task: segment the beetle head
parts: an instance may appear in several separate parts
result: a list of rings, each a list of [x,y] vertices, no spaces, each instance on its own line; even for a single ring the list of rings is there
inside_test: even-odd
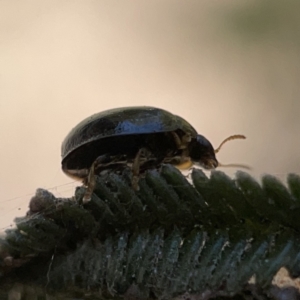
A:
[[[213,169],[217,167],[218,166],[218,162],[215,156],[215,151],[213,147],[209,141],[203,136],[201,135],[197,135],[197,138],[192,140],[189,145],[189,154],[192,161],[195,165],[199,165],[204,168],[207,169]]]

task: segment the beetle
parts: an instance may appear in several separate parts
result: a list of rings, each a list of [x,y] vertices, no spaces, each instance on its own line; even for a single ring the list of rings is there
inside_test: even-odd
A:
[[[215,150],[209,141],[202,135],[198,134],[192,125],[182,118],[162,109],[148,106],[125,107],[107,110],[93,115],[85,119],[72,129],[63,141],[61,149],[62,159],[62,169],[65,174],[75,179],[81,180],[88,188],[84,198],[86,202],[91,196],[95,183],[95,176],[105,171],[120,170],[130,166],[133,174],[132,185],[137,190],[139,175],[149,169],[158,168],[164,163],[172,164],[178,167],[183,166],[187,168],[194,164],[207,169],[215,169],[219,164],[215,155],[224,143],[231,139],[246,138],[242,135],[233,135],[223,141],[219,147]]]

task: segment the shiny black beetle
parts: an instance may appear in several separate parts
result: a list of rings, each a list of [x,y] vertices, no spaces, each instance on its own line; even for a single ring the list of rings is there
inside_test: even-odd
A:
[[[184,165],[188,168],[193,164],[202,166],[206,169],[215,169],[218,164],[215,154],[226,141],[238,138],[246,138],[241,135],[234,135],[223,141],[218,149],[214,150],[210,142],[196,131],[186,120],[162,109],[144,106],[146,107],[127,107],[108,110],[93,115],[80,122],[66,137],[62,145],[62,169],[70,177],[81,180],[88,186],[87,199],[91,196],[94,184],[94,175],[110,170],[121,170],[128,166],[132,167],[133,175],[133,187],[138,188],[137,182],[140,174],[148,169],[157,168],[163,163],[169,163],[180,167]]]

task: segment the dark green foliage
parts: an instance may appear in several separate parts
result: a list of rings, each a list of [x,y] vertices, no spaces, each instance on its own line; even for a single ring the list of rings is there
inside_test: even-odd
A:
[[[132,190],[130,183],[130,173],[126,172],[121,176],[112,173],[104,178],[99,178],[91,201],[83,205],[84,187],[77,188],[74,199],[55,199],[52,194],[43,193],[43,201],[48,204],[43,209],[17,221],[17,228],[7,231],[7,235],[1,242],[3,248],[15,259],[21,261],[21,267],[14,270],[14,275],[22,281],[26,273],[26,280],[42,287],[47,286],[47,291],[53,293],[65,292],[76,293],[82,296],[87,290],[95,297],[104,299],[128,294],[132,289],[139,300],[153,297],[168,299],[188,292],[192,294],[207,293],[208,299],[217,296],[240,296],[247,291],[248,281],[254,275],[256,279],[256,287],[265,290],[269,288],[273,277],[280,268],[284,266],[295,276],[299,276],[300,250],[299,236],[300,220],[297,216],[300,208],[300,178],[295,175],[288,176],[288,189],[272,176],[264,176],[261,187],[249,174],[238,172],[235,181],[221,172],[212,172],[210,179],[200,170],[193,170],[192,175],[193,185],[175,168],[165,164],[160,173],[151,170],[139,182],[140,190],[136,192]],[[3,272],[2,282],[6,282],[12,273]],[[46,196],[52,199],[50,204],[45,200]]]

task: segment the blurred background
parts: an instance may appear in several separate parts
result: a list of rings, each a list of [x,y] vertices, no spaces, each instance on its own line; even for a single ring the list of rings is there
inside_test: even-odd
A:
[[[284,180],[289,172],[300,173],[299,113],[300,109],[300,2],[296,0],[276,1],[243,1],[153,0],[149,1],[59,0],[0,1],[0,160],[1,164],[0,181],[0,231],[11,226],[13,218],[26,213],[29,200],[38,187],[46,188],[59,197],[71,196],[78,184],[64,175],[61,170],[60,145],[70,129],[87,116],[106,109],[123,106],[146,105],[160,107],[185,118],[216,147],[226,136],[239,133],[247,136],[247,140],[229,142],[218,154],[218,159],[223,163],[243,163],[252,167],[251,173],[259,179],[262,174],[270,173]],[[237,169],[220,169],[233,176]]]

